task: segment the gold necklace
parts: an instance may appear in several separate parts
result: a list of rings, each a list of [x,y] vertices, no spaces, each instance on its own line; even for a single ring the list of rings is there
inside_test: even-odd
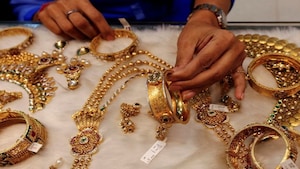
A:
[[[164,71],[173,67],[168,63],[146,51],[139,50],[135,52],[128,53],[123,57],[118,59],[113,66],[106,71],[99,80],[98,84],[80,111],[78,111],[72,115],[73,120],[74,120],[79,131],[79,133],[71,139],[70,143],[72,147],[72,151],[75,156],[75,159],[72,167],[75,168],[79,167],[88,168],[92,156],[96,151],[98,146],[101,142],[102,138],[101,134],[98,131],[100,124],[103,119],[106,112],[108,106],[114,99],[126,86],[131,80],[137,77],[144,76],[150,73],[154,70]],[[108,99],[100,106],[101,102],[103,102],[103,99],[107,93],[113,86],[116,82],[125,79],[125,82],[114,92],[113,92],[112,96]],[[129,61],[138,56],[139,55],[144,55],[158,63],[151,62],[147,60],[141,60]],[[139,68],[143,66],[147,66],[153,68],[151,69]]]

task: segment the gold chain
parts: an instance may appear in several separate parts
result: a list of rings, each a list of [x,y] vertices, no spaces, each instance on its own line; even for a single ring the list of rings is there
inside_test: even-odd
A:
[[[141,50],[131,51],[136,48],[136,43],[132,43],[133,46],[129,46],[125,51],[118,52],[118,58],[112,57],[116,59],[115,64],[106,71],[99,80],[98,84],[90,96],[87,100],[82,109],[73,114],[73,118],[79,131],[79,133],[75,136],[74,136],[70,142],[75,159],[72,168],[88,168],[91,161],[92,156],[96,151],[98,146],[101,142],[102,138],[101,134],[98,131],[100,124],[107,110],[107,108],[117,96],[126,86],[132,79],[149,74],[155,70],[164,71],[168,69],[172,68],[172,66],[163,60],[151,54],[150,52]],[[125,78],[125,82],[105,101],[103,100],[108,93],[109,90],[119,81],[124,80]],[[134,61],[132,60],[139,55],[143,55],[147,56],[149,60],[154,60],[154,62],[152,61],[137,59]],[[144,66],[151,67],[151,69],[142,68]],[[102,59],[106,59],[108,55],[105,55],[105,58],[99,58]],[[94,40],[93,43],[97,43]],[[95,50],[93,50],[95,54]]]

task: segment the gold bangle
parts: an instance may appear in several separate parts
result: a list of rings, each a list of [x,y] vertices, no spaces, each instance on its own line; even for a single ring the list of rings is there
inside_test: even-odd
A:
[[[148,76],[147,82],[148,96],[148,100],[151,111],[151,113],[156,120],[162,125],[167,127],[168,129],[174,123],[180,123],[184,124],[188,122],[189,118],[189,109],[187,104],[183,101],[180,93],[178,92],[172,92],[168,91],[168,83],[165,79],[164,74],[161,72],[156,71],[154,72]],[[158,134],[157,138],[160,140],[164,140],[165,136],[165,134],[158,133]]]
[[[22,42],[18,44],[17,45],[10,48],[5,49],[1,49],[0,52],[0,57],[2,57],[6,55],[13,55],[21,53],[19,52],[31,45],[33,41],[33,36],[34,38],[32,31],[26,28],[20,27],[12,27],[0,31],[0,38],[6,36],[10,36],[21,35],[19,34],[24,35],[28,37]]]
[[[261,134],[254,138],[253,142],[250,145],[251,158],[252,162],[257,169],[262,169],[265,167],[262,167],[261,163],[257,161],[255,154],[255,147],[257,143],[270,139],[278,139],[280,136],[283,139],[286,146],[285,149],[286,150],[284,155],[280,163],[280,164],[285,161],[289,159],[290,159],[294,162],[296,161],[298,152],[297,150],[297,146],[294,141],[292,137],[291,139],[290,133],[286,133],[289,131],[284,131],[284,129],[279,129],[275,127],[271,126],[267,126],[272,130],[269,131],[265,131]],[[279,165],[275,168],[277,169],[281,169],[281,166]]]
[[[286,151],[282,161],[289,159],[289,158],[295,162],[298,154],[297,148],[295,143],[294,138],[289,132],[289,131],[279,126],[277,127],[270,125],[266,124],[254,123],[255,124],[250,124],[236,134],[232,139],[227,149],[226,157],[227,163],[230,169],[251,168],[257,168],[262,169],[259,163],[256,159],[254,155],[254,148],[258,141],[262,141],[268,138],[278,137],[282,137],[286,145]],[[248,139],[252,140],[249,144]],[[277,169],[281,168],[278,165]],[[248,145],[245,144],[248,142]]]
[[[116,52],[108,53],[102,53],[97,51],[97,49],[103,39],[102,40],[101,35],[99,35],[93,38],[90,44],[90,47],[91,53],[97,57],[97,59],[109,61],[113,61],[117,59],[123,58],[128,54],[134,51],[137,47],[138,43],[138,39],[136,35],[131,31],[123,29],[116,29],[114,30],[115,38],[119,38],[123,37],[132,39],[132,43],[127,47],[124,49]]]
[[[288,55],[278,54],[265,54],[252,60],[248,67],[248,81],[251,87],[260,93],[264,95],[274,97],[278,99],[279,98],[283,98],[296,94],[300,89],[300,81],[296,82],[297,83],[290,85],[292,86],[285,86],[278,88],[273,88],[265,86],[261,84],[256,81],[252,74],[253,71],[257,66],[265,64],[269,64],[273,65],[271,69],[277,69],[281,71],[284,71],[293,72],[297,75],[299,74],[300,66],[300,62]]]
[[[22,161],[28,158],[37,153],[37,151],[39,150],[35,151],[30,150],[30,147],[36,144],[38,144],[42,146],[45,144],[47,136],[46,130],[44,126],[39,121],[20,111],[13,111],[9,109],[5,110],[1,110],[0,113],[0,124],[6,125],[10,125],[16,123],[26,123],[26,130],[25,132],[20,139],[18,139],[16,143],[11,147],[4,150],[0,151],[0,166],[3,166],[12,165]]]

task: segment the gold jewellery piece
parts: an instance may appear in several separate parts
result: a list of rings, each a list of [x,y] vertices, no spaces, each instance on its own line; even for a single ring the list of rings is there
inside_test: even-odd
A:
[[[180,92],[173,92],[168,90],[168,83],[163,72],[157,71],[149,75],[147,80],[148,98],[149,105],[151,110],[151,115],[161,124],[157,131],[157,139],[161,140],[165,139],[167,133],[167,129],[174,123],[180,123],[185,124],[189,121],[190,113],[188,106],[188,104],[183,101]]]
[[[247,125],[244,129],[243,129],[235,134],[230,143],[227,149],[226,154],[227,163],[230,169],[251,168],[263,169],[262,164],[258,162],[255,156],[255,146],[259,143],[265,141],[272,138],[276,139],[280,137],[284,140],[285,144],[285,148],[286,150],[281,162],[283,162],[289,159],[295,162],[297,158],[298,151],[297,150],[297,146],[295,143],[295,139],[291,133],[285,128],[280,126],[275,126],[267,124],[257,123]],[[281,169],[280,164],[275,169]]]
[[[44,108],[47,103],[49,103],[52,98],[57,87],[54,86],[55,82],[53,78],[48,76],[45,69],[54,65],[59,64],[59,59],[51,56],[47,55],[38,56],[28,52],[22,52],[17,55],[8,55],[4,58],[0,58],[0,80],[9,82],[14,83],[24,88],[29,95],[29,109],[31,112],[35,112]]]
[[[247,34],[243,35],[237,35],[237,37],[240,41],[244,43],[246,47],[245,51],[246,51],[248,57],[253,58],[258,57],[265,54],[276,53],[280,53],[285,55],[289,55],[299,60],[300,56],[300,48],[294,43],[290,43],[286,40],[282,39],[278,39],[277,37],[270,37],[266,35],[254,34]]]
[[[212,99],[210,91],[210,88],[206,88],[199,92],[189,101],[189,105],[196,111],[196,118],[195,116],[196,121],[201,123],[211,130],[213,130],[222,141],[224,144],[228,145],[233,134],[234,134],[235,130],[229,122],[228,114],[238,112],[240,108],[240,103],[233,99],[227,94],[234,85],[233,78],[229,75],[224,77],[219,83],[221,88],[220,105],[219,103],[212,107]]]
[[[25,132],[16,142],[13,146],[6,149],[0,151],[0,166],[3,166],[12,165],[22,161],[32,156],[37,153],[42,146],[46,143],[47,135],[46,130],[43,124],[42,124],[37,120],[24,113],[20,111],[17,111],[8,109],[6,110],[1,110],[0,113],[0,124],[2,127],[5,126],[20,123],[26,123],[26,128]]]
[[[64,74],[67,80],[68,88],[72,90],[77,89],[79,86],[79,79],[81,75],[82,70],[85,68],[90,66],[92,64],[87,60],[80,57],[90,52],[90,49],[87,47],[82,47],[78,49],[75,56],[71,58],[69,63],[70,64],[66,63],[66,58],[63,54],[64,47],[68,44],[67,43],[66,41],[60,41],[62,40],[58,41],[57,41],[54,46],[55,46],[57,50],[55,50],[52,52],[52,56],[53,55],[56,57],[64,58],[62,63],[56,69],[58,73]]]
[[[19,52],[31,45],[33,41],[34,36],[31,30],[27,28],[21,27],[11,27],[0,31],[0,38],[7,36],[11,37],[19,35],[25,35],[26,37],[26,39],[24,41],[17,45],[7,49],[0,49],[0,58],[3,57],[5,57],[7,55],[13,55],[21,53]]]
[[[122,103],[120,107],[121,110],[120,111],[122,118],[120,124],[124,133],[130,133],[134,132],[135,128],[135,124],[134,123],[129,117],[136,116],[140,113],[141,105],[138,103],[133,104],[133,105],[125,103]]]
[[[116,29],[114,30],[115,38],[128,38],[132,39],[132,41],[130,45],[124,49],[116,52],[110,53],[104,53],[98,52],[98,48],[101,43],[103,40],[101,36],[102,35],[99,35],[93,38],[90,44],[90,48],[91,52],[97,59],[109,61],[114,61],[114,60],[122,58],[131,53],[135,51],[138,45],[138,39],[136,35],[131,31],[123,29]]]
[[[129,82],[137,77],[142,77],[147,75],[155,70],[164,71],[173,67],[166,62],[147,51],[139,50],[128,54],[124,57],[117,59],[113,66],[106,71],[99,80],[98,84],[84,105],[82,109],[74,113],[72,117],[76,124],[78,131],[77,135],[72,138],[70,142],[72,149],[73,154],[75,157],[72,168],[88,168],[89,165],[92,159],[92,155],[97,152],[98,146],[102,140],[102,136],[98,130],[102,120],[107,111],[108,107],[112,102],[126,87]],[[104,99],[108,94],[108,93],[115,84],[115,83],[124,81],[120,87],[116,89],[106,101]],[[138,59],[137,56],[144,56],[149,59]]]
[[[300,89],[300,79],[299,75],[300,67],[300,62],[288,55],[278,54],[266,54],[259,57],[254,58],[251,62],[248,67],[248,80],[251,87],[260,93],[264,95],[274,97],[278,99],[287,97],[296,94]],[[275,69],[279,72],[290,72],[290,77],[281,77],[283,78],[289,78],[294,81],[293,82],[291,86],[284,86],[276,88],[273,88],[265,86],[259,83],[254,77],[252,73],[255,68],[260,65],[266,65],[264,64],[270,65],[270,69]],[[280,80],[284,81],[284,79]]]
[[[20,92],[8,92],[4,90],[0,90],[0,108],[1,110],[4,106],[6,104],[15,100],[23,98],[22,97],[22,93]]]

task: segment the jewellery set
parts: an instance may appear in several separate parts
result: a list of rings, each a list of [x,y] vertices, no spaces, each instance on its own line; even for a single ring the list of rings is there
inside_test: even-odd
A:
[[[90,65],[88,60],[80,58],[85,54],[90,53],[100,60],[105,61],[114,61],[113,65],[103,74],[94,90],[81,109],[73,114],[72,117],[79,132],[70,140],[71,150],[75,157],[72,168],[87,168],[91,162],[92,155],[96,153],[103,137],[99,131],[100,124],[108,110],[108,107],[112,102],[126,87],[130,82],[139,77],[146,77],[147,92],[150,114],[159,124],[156,133],[156,139],[163,140],[167,137],[168,129],[175,123],[185,124],[189,122],[190,114],[190,107],[196,111],[196,120],[215,132],[227,146],[226,157],[228,166],[233,169],[244,168],[264,168],[255,155],[255,147],[263,141],[280,138],[284,140],[286,150],[281,162],[290,159],[295,162],[297,158],[297,144],[300,144],[300,136],[294,128],[300,125],[300,93],[299,60],[300,50],[296,45],[277,38],[255,34],[237,35],[238,39],[246,44],[246,53],[253,58],[247,69],[247,79],[251,87],[261,94],[272,97],[278,100],[265,123],[258,123],[250,124],[236,132],[229,122],[228,113],[236,113],[241,105],[227,94],[233,85],[232,76],[227,76],[220,82],[221,92],[220,102],[224,107],[213,108],[210,89],[204,89],[188,102],[184,102],[180,93],[168,91],[170,83],[166,77],[168,70],[172,68],[170,64],[146,51],[137,49],[138,45],[138,37],[132,32],[127,30],[115,29],[116,38],[126,37],[132,40],[131,44],[121,51],[110,53],[97,52],[102,40],[101,36],[96,36],[91,42],[89,48],[85,47],[78,49],[75,56],[67,63],[63,52],[67,42],[61,41],[55,42],[55,49],[51,54],[43,52],[40,57],[23,50],[33,42],[33,34],[27,29],[18,27],[0,31],[0,37],[22,34],[28,37],[18,45],[11,48],[0,50],[0,79],[6,81],[17,84],[25,89],[29,94],[29,110],[35,112],[43,108],[52,98],[56,89],[54,80],[45,71],[48,67],[57,66],[57,71],[65,75],[68,83],[68,88],[72,90],[79,87],[79,80],[82,70]],[[14,124],[20,122],[26,123],[26,132],[16,144],[12,147],[0,152],[0,166],[12,165],[24,160],[37,152],[28,150],[32,144],[45,145],[47,134],[44,126],[37,120],[22,112],[2,109],[6,104],[22,97],[21,92],[11,92],[0,90],[0,124]],[[120,125],[125,134],[135,131],[136,127],[131,117],[140,114],[141,105],[137,103],[132,104],[122,103],[120,107],[121,119]],[[275,77],[278,87],[270,88],[259,83],[252,74],[255,68],[262,65]],[[50,167],[57,168],[60,162]],[[248,139],[252,140],[247,144]]]
[[[233,169],[244,168],[256,168],[260,169],[264,168],[262,163],[258,161],[255,155],[255,148],[258,143],[262,143],[269,139],[276,139],[280,136],[284,141],[286,150],[280,164],[275,168],[280,169],[282,168],[281,164],[287,160],[296,161],[298,152],[297,147],[299,144],[299,134],[293,128],[300,125],[299,117],[300,103],[299,78],[300,64],[299,55],[300,57],[299,49],[296,45],[283,40],[279,40],[278,38],[255,34],[253,35],[248,34],[237,36],[240,40],[246,44],[246,50],[248,57],[252,57],[253,59],[249,65],[247,75],[250,86],[258,92],[264,95],[278,99],[278,101],[266,122],[262,123],[249,124],[243,129],[236,133],[235,133],[228,146],[226,153],[228,166]],[[278,86],[277,88],[273,88],[265,86],[256,81],[252,74],[253,70],[259,65],[263,65],[274,77]]]
[[[102,137],[98,130],[101,122],[105,115],[109,104],[119,95],[121,91],[125,89],[127,84],[132,80],[138,77],[147,76],[148,95],[150,100],[149,103],[154,118],[161,124],[160,126],[169,125],[163,130],[157,129],[157,139],[163,139],[166,135],[165,131],[174,121],[168,121],[170,117],[177,117],[178,118],[176,122],[182,121],[183,122],[187,121],[189,115],[187,109],[182,101],[180,94],[170,92],[171,98],[172,106],[168,106],[169,104],[166,97],[161,95],[157,96],[149,96],[154,93],[165,94],[167,89],[166,82],[163,78],[162,72],[164,72],[172,67],[168,63],[146,51],[136,49],[137,45],[137,38],[131,31],[115,29],[116,38],[123,37],[133,38],[133,41],[130,46],[121,51],[115,53],[117,57],[107,54],[103,54],[95,51],[100,43],[97,40],[100,36],[95,37],[91,43],[91,52],[97,55],[98,59],[109,61],[115,60],[115,64],[104,73],[100,79],[96,87],[86,102],[82,109],[73,114],[73,118],[79,131],[77,135],[72,138],[70,142],[75,159],[73,164],[73,168],[83,167],[84,168],[88,168],[90,162],[93,154],[97,151],[97,147],[101,143]],[[137,104],[132,107],[126,104],[122,104],[121,107],[122,120],[121,124],[124,132],[131,132],[136,128],[128,118],[131,116],[138,114],[140,105]],[[123,82],[121,86],[117,88],[107,100],[102,103],[103,99],[114,86],[118,82]],[[159,106],[165,107],[163,109],[158,109]],[[140,59],[143,55],[147,59]],[[156,105],[152,103],[160,103]]]

